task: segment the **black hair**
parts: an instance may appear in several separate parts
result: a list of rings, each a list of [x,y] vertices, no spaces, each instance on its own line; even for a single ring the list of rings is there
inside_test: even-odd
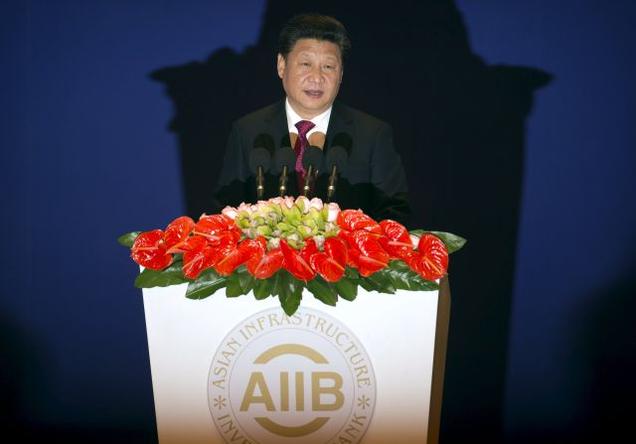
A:
[[[351,46],[351,43],[344,25],[333,17],[312,13],[307,13],[294,16],[284,25],[279,35],[278,46],[278,51],[285,59],[292,50],[294,46],[299,39],[313,39],[327,41],[334,43],[339,47],[342,59],[343,59]]]

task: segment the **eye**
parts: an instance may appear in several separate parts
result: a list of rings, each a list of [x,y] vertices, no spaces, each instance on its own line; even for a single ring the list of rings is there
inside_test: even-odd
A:
[[[310,63],[308,62],[301,62],[301,66],[305,67],[309,67],[310,65]]]

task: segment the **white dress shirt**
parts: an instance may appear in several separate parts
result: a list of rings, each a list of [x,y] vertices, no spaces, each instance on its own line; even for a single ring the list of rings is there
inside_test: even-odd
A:
[[[326,134],[332,109],[331,105],[327,110],[311,119],[309,120],[315,125],[307,134],[307,139],[314,133],[318,132]],[[288,99],[286,99],[285,106],[289,133],[298,134],[298,130],[295,126],[296,123],[302,120],[307,120],[299,116],[293,109],[290,104]]]

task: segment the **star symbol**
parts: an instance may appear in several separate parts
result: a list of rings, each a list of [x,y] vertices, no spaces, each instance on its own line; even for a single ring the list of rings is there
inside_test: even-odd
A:
[[[364,409],[370,406],[370,399],[365,395],[363,395],[357,399],[358,405],[360,407],[363,409]]]
[[[224,397],[220,395],[213,399],[213,405],[214,407],[219,409],[220,410],[225,407],[226,407],[226,398],[224,398]]]

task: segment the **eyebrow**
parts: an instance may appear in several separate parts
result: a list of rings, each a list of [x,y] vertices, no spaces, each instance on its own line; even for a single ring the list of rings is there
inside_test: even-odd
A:
[[[298,54],[298,58],[305,57],[311,57],[315,56],[316,53],[309,51],[303,51]],[[325,56],[325,58],[338,62],[340,61],[338,57],[330,54]]]

